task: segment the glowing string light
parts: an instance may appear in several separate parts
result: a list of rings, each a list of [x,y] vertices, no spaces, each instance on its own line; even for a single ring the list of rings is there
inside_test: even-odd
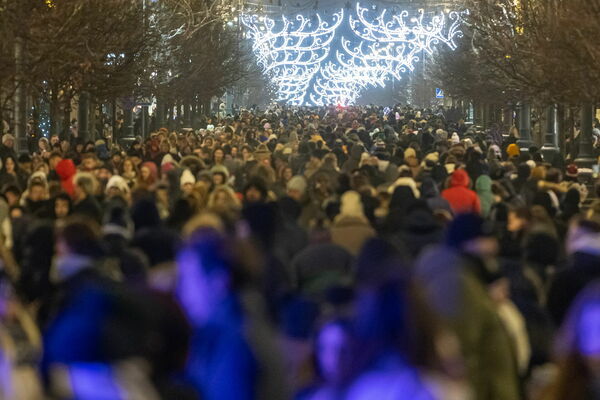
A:
[[[280,24],[269,18],[260,18],[255,15],[243,15],[241,21],[249,30],[249,36],[253,41],[253,51],[257,58],[257,62],[278,86],[278,101],[285,101],[291,104],[303,104],[308,88],[313,77],[318,71],[322,62],[329,56],[331,42],[334,38],[336,30],[344,18],[343,9],[333,15],[333,22],[324,21],[320,15],[316,15],[314,21],[301,15],[297,15],[293,21],[283,16]]]
[[[374,86],[384,87],[390,78],[400,80],[405,73],[413,71],[423,53],[432,54],[436,46],[444,45],[455,51],[457,44],[456,40],[464,35],[460,29],[464,12],[439,13],[426,20],[424,11],[420,10],[418,16],[410,18],[407,11],[389,17],[384,10],[373,18],[369,16],[370,10],[357,3],[355,15],[349,15],[348,24],[354,37],[341,37],[339,44],[334,44],[335,33],[344,19],[344,10],[334,13],[332,22],[324,21],[319,14],[310,19],[298,14],[294,19],[283,18],[279,21],[254,15],[242,15],[241,21],[248,29],[248,35],[253,41],[252,47],[258,63],[277,87],[278,100],[289,104],[338,105],[352,105],[366,88]],[[335,56],[331,54],[332,45],[336,47]]]

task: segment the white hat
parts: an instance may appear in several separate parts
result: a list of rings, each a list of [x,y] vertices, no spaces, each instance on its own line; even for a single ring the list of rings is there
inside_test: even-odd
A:
[[[174,164],[175,166],[176,162],[175,159],[173,157],[170,153],[166,153],[168,154],[165,154],[163,158],[162,157],[161,166],[162,166],[168,163]]]
[[[2,144],[5,144],[8,140],[12,140],[14,143],[15,137],[11,134],[7,133],[2,136]]]
[[[185,169],[182,174],[180,178],[180,183],[181,187],[182,187],[187,184],[192,184],[192,185],[196,183],[196,179],[195,178],[189,169]]]
[[[122,192],[123,193],[129,193],[130,189],[127,183],[124,178],[118,175],[113,175],[109,180],[106,186],[106,190],[107,194],[110,189],[115,188]]]

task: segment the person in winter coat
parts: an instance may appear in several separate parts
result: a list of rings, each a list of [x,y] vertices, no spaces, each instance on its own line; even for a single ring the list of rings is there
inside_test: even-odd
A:
[[[568,259],[566,268],[559,269],[552,279],[548,293],[547,307],[556,325],[562,324],[565,316],[574,299],[588,283],[600,278],[600,225],[596,221],[581,219],[574,219],[569,229],[566,243]]]
[[[455,214],[466,213],[481,213],[481,204],[476,192],[470,189],[469,190],[470,180],[466,170],[458,169],[451,175],[449,187],[442,192],[442,197],[448,201],[452,209]]]
[[[342,172],[346,173],[350,173],[354,170],[359,168],[360,160],[361,160],[361,156],[364,150],[363,145],[356,144],[352,146],[349,159],[343,164],[342,168]]]
[[[466,371],[474,393],[474,400],[509,400],[522,398],[517,367],[517,362],[510,337],[498,313],[497,307],[490,294],[489,284],[494,275],[489,266],[495,257],[496,240],[482,218],[473,214],[463,214],[456,217],[448,229],[445,245],[430,248],[421,255],[415,265],[415,277],[422,286],[429,302],[438,315],[457,335],[464,358]]]
[[[94,196],[94,194],[97,183],[93,175],[86,173],[79,173],[73,178],[74,184],[74,201],[73,214],[87,216],[100,224],[102,217],[102,209],[99,203]]]
[[[483,217],[487,217],[489,214],[491,209],[494,202],[494,196],[492,192],[492,181],[490,177],[486,175],[481,175],[476,182],[476,190],[481,206],[481,213]]]
[[[55,169],[56,173],[60,179],[61,186],[64,191],[72,197],[74,196],[74,189],[73,178],[76,174],[77,170],[74,163],[72,159],[63,159],[57,164]]]
[[[575,399],[599,399],[600,391],[598,386],[600,371],[598,360],[598,355],[600,351],[600,343],[598,339],[598,329],[600,329],[600,281],[596,280],[589,284],[576,299],[567,316],[556,339],[555,352],[555,364],[558,370],[549,386],[539,397],[544,400]]]
[[[342,247],[355,256],[359,253],[364,243],[370,238],[375,236],[375,231],[371,226],[364,213],[360,194],[354,191],[347,191],[341,198],[341,204],[340,213],[335,219],[333,225],[330,230],[332,242]]]
[[[425,200],[430,209],[435,212],[440,210],[447,211],[449,215],[452,215],[452,210],[447,200],[441,197],[438,187],[434,180],[430,178],[426,178],[422,182],[420,190],[422,199]]]

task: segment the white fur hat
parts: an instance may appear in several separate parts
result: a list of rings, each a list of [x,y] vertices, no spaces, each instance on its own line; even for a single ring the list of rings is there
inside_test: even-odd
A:
[[[189,169],[185,169],[182,174],[180,178],[180,186],[182,187],[187,184],[192,184],[192,185],[196,183],[196,180],[192,173]]]

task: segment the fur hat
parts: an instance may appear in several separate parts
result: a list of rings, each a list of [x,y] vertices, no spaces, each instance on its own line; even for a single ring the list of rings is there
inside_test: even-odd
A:
[[[301,176],[297,175],[295,176],[294,176],[288,181],[287,185],[287,189],[288,191],[293,190],[297,191],[303,195],[306,191],[307,187],[307,183],[305,178]]]
[[[115,188],[119,190],[121,192],[125,194],[130,192],[130,189],[127,183],[124,178],[118,175],[113,175],[109,180],[106,186],[106,192],[108,193],[110,189]]]
[[[7,133],[2,136],[2,144],[7,144],[5,143],[9,140],[15,141],[15,137],[11,134]]]
[[[196,180],[195,178],[189,169],[185,169],[182,174],[180,178],[180,186],[182,187],[187,184],[195,184]]]
[[[396,180],[388,189],[388,194],[393,194],[395,190],[398,186],[406,186],[410,188],[412,190],[414,197],[418,199],[420,196],[420,192],[417,187],[417,185],[414,179],[410,177],[401,177]]]
[[[349,216],[360,217],[364,217],[364,211],[362,202],[361,197],[359,193],[355,191],[347,191],[341,196],[340,215]]]
[[[215,165],[210,169],[211,174],[215,174],[219,173],[224,175],[226,181],[229,177],[229,172],[227,168],[223,165]]]

